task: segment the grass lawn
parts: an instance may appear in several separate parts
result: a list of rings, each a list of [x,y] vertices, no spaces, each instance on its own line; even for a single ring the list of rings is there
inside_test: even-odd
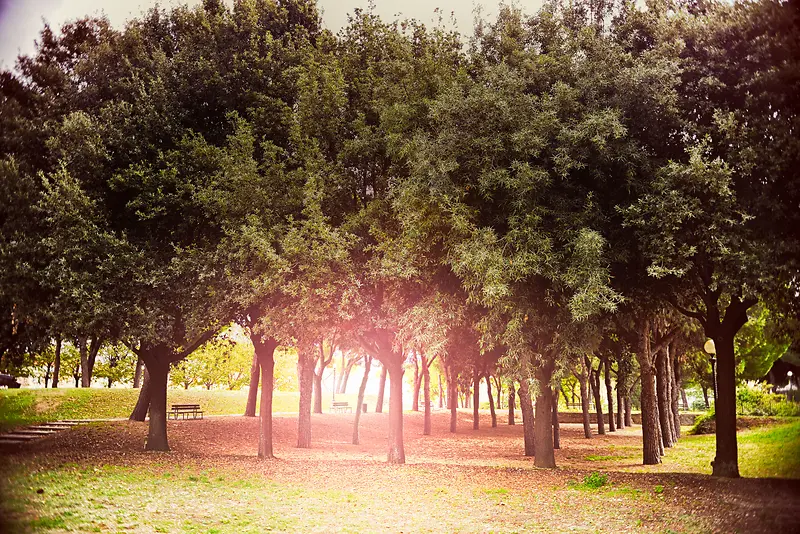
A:
[[[313,416],[312,449],[296,449],[295,417],[275,417],[276,460],[261,461],[256,458],[258,419],[235,417],[169,423],[171,453],[144,453],[141,448],[148,425],[124,421],[86,425],[61,433],[5,457],[9,461],[0,463],[0,482],[3,486],[2,515],[12,520],[8,532],[184,532],[189,533],[306,532],[791,532],[800,513],[800,482],[796,464],[800,453],[800,420],[740,432],[742,474],[753,477],[783,477],[719,480],[706,475],[713,436],[685,436],[660,467],[637,466],[641,436],[639,427],[585,441],[580,425],[562,425],[562,449],[556,452],[558,470],[539,470],[521,454],[521,425],[490,428],[487,414],[482,414],[480,431],[472,431],[471,412],[459,411],[459,433],[448,433],[448,413],[434,412],[433,436],[422,436],[422,415],[408,412],[405,417],[407,465],[385,465],[387,414],[367,413],[362,418],[361,445],[350,445],[352,415],[327,413]]]
[[[127,418],[137,401],[139,390],[124,388],[72,388],[66,389],[0,389],[0,432],[23,425],[66,419]],[[247,391],[169,389],[167,403],[199,403],[207,415],[230,415],[243,413],[246,405]],[[297,412],[299,393],[275,392],[273,399],[274,413]],[[345,400],[355,407],[357,394],[337,395],[337,400]],[[323,409],[327,411],[331,399],[323,398]],[[375,402],[374,396],[366,399],[372,410]]]

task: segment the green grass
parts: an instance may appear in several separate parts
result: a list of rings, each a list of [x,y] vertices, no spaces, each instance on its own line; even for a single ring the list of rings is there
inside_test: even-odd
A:
[[[122,418],[128,417],[136,402],[139,391],[133,389],[101,388],[71,389],[30,389],[0,390],[0,432],[19,426],[63,419],[89,419]],[[169,389],[168,394],[168,403],[199,403],[207,415],[226,415],[243,413],[246,404],[247,394],[246,390],[236,391],[212,390],[195,390]],[[298,411],[298,393],[275,392],[273,400],[273,409],[274,413]],[[337,395],[337,400],[349,401],[351,406],[355,406],[357,395]],[[330,399],[323,398],[323,409],[327,411]],[[366,398],[370,406],[374,406],[374,399]]]
[[[789,423],[755,428],[739,432],[738,439],[740,474],[745,477],[775,477],[800,478],[800,419]],[[692,472],[711,473],[710,465],[715,453],[715,435],[688,436],[684,435],[676,446],[668,450],[663,460],[666,469],[684,472]]]
[[[26,473],[19,471],[10,478],[4,512],[12,517],[11,529],[15,532],[43,531],[54,529],[87,532],[125,531],[142,529],[159,532],[213,532],[226,533],[280,531],[331,531],[342,519],[338,514],[365,507],[358,497],[347,491],[302,489],[272,482],[261,477],[226,472],[213,469],[183,468],[177,466],[146,469],[115,466],[81,467],[72,464],[49,470]],[[369,514],[363,513],[363,523],[354,523],[352,531],[369,529]],[[31,510],[42,510],[41,516]]]

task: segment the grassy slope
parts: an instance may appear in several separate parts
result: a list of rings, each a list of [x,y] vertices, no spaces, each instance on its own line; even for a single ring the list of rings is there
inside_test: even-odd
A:
[[[137,400],[138,390],[128,389],[110,389],[93,388],[89,389],[34,389],[0,390],[0,432],[22,425],[66,419],[82,419],[123,418],[128,417]],[[197,390],[169,389],[168,394],[168,403],[199,403],[207,415],[227,415],[243,413],[246,403],[247,391]],[[273,412],[297,412],[298,393],[275,392],[273,400]],[[350,401],[351,407],[355,405],[357,396],[353,394],[337,395],[337,400]],[[327,411],[330,399],[323,398],[323,409]],[[371,408],[375,400],[367,398]]]

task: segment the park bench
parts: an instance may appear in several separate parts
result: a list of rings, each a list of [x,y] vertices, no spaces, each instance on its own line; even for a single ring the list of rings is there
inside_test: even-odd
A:
[[[352,412],[352,408],[347,401],[333,401],[331,405],[331,411],[336,412]]]
[[[193,419],[203,418],[203,412],[200,408],[200,404],[173,404],[170,411],[168,414],[168,419],[171,415],[176,421],[180,415],[182,419],[187,419],[191,415]]]

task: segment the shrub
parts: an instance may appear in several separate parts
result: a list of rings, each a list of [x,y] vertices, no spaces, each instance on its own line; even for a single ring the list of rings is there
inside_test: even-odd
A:
[[[800,415],[800,404],[789,401],[782,395],[770,393],[770,385],[753,382],[748,382],[737,388],[737,415],[771,416],[796,416]]]
[[[689,431],[689,434],[693,435],[700,434],[708,434],[714,432],[714,427],[713,423],[715,420],[715,406],[712,402],[710,409],[705,413],[697,417],[693,426]]]

